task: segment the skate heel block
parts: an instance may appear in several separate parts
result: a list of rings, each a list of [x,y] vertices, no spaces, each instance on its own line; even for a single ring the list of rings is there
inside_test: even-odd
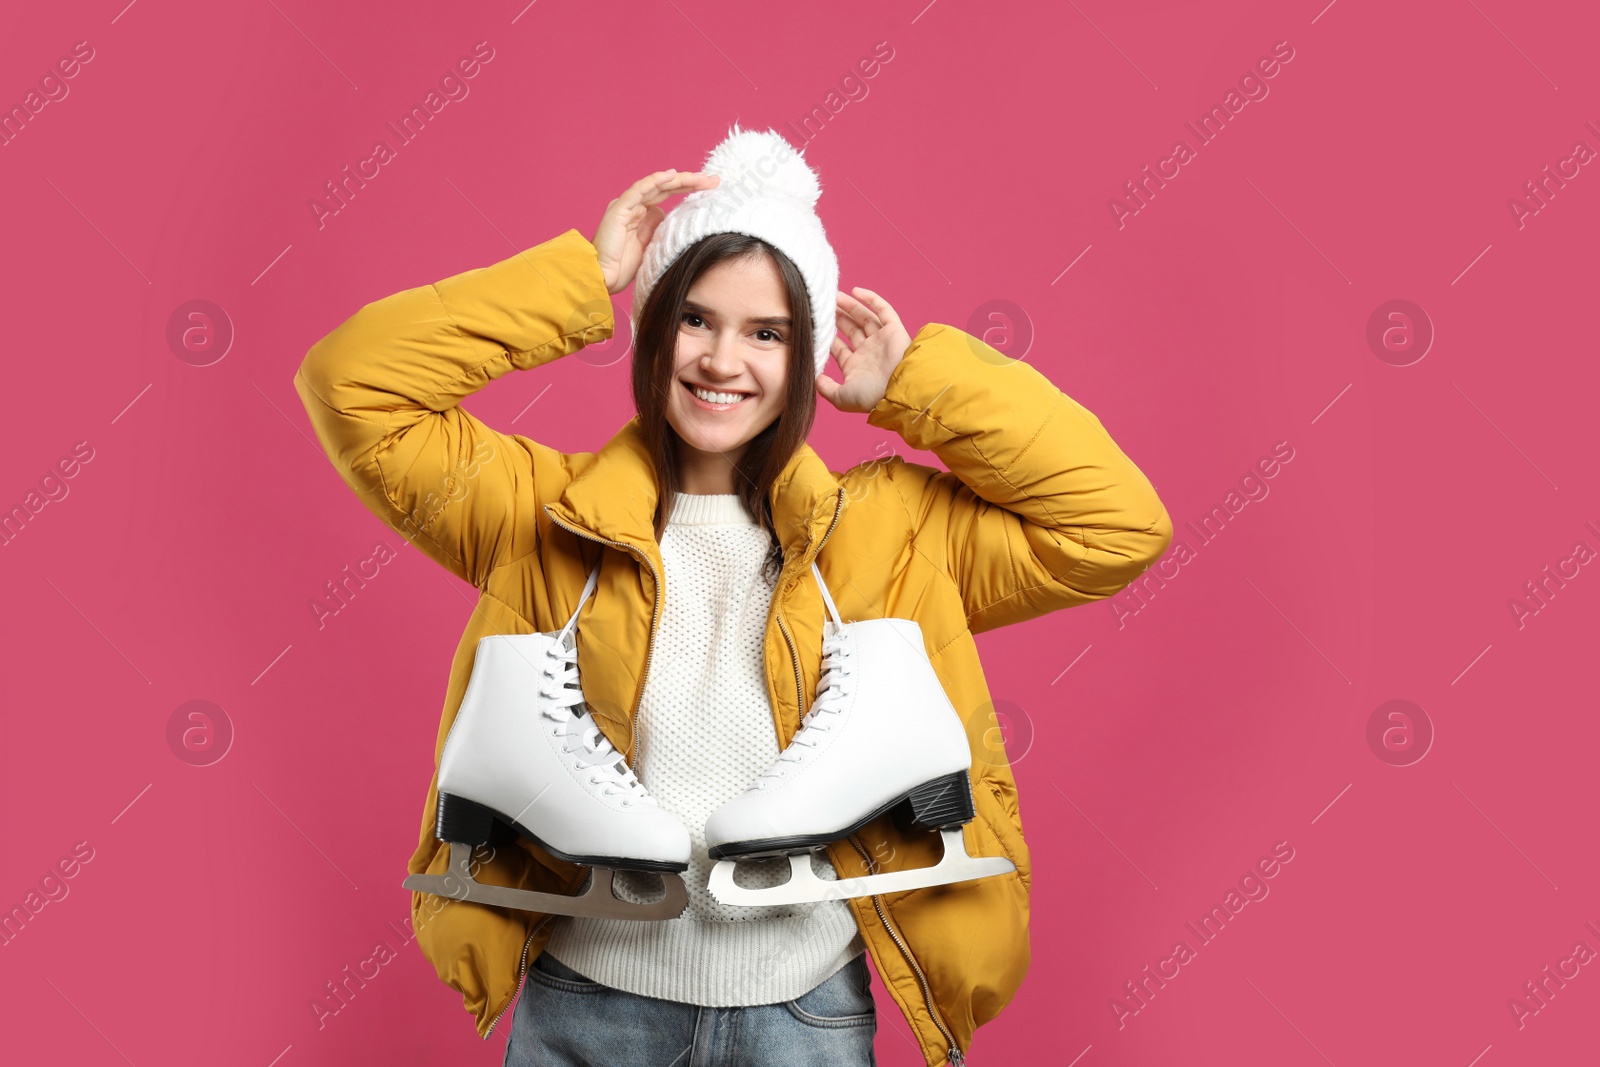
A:
[[[490,841],[496,816],[490,808],[467,799],[442,792],[438,794],[438,809],[436,821],[436,838],[446,842],[457,842],[474,846],[486,844]]]
[[[895,812],[896,821],[902,828],[939,829],[959,827],[975,818],[975,809],[968,772],[960,771],[933,780],[913,790]]]

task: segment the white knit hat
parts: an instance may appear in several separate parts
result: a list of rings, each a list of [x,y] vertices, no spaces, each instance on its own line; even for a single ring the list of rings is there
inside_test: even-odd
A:
[[[776,131],[741,130],[735,122],[726,139],[708,154],[702,171],[722,177],[716,188],[692,191],[663,218],[646,247],[635,279],[632,312],[634,333],[649,294],[664,273],[685,250],[708,235],[729,232],[750,235],[773,245],[793,262],[805,280],[813,317],[815,374],[822,374],[837,332],[836,314],[839,273],[837,259],[814,208],[821,192],[818,176]]]

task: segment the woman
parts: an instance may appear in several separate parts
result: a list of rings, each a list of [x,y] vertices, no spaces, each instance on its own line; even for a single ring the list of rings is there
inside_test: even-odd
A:
[[[595,720],[661,806],[681,817],[693,836],[689,908],[677,919],[654,922],[576,919],[412,895],[418,946],[488,1034],[524,986],[507,1048],[507,1064],[871,1064],[875,1019],[864,953],[868,953],[930,1064],[961,1064],[976,1027],[999,1014],[1027,973],[1029,866],[1013,779],[1002,752],[983,741],[994,720],[972,634],[1114,595],[1163,554],[1173,530],[1156,492],[1093,416],[1036,372],[949,325],[928,324],[910,338],[893,308],[871,289],[837,292],[837,266],[815,217],[816,177],[778,136],[735,129],[699,172],[659,171],[636,182],[608,206],[591,241],[574,229],[510,259],[367,305],[310,350],[294,381],[329,458],[367,506],[482,595],[456,652],[435,751],[436,762],[461,700],[479,637],[561,629],[598,561],[599,582],[577,630],[583,689]],[[817,685],[825,613],[814,561],[845,618],[912,618],[972,744],[976,817],[963,831],[971,855],[1009,857],[1015,872],[936,888],[793,906],[726,907],[706,893],[705,815],[767,768],[796,732]],[[638,413],[597,453],[568,453],[490,428],[458,405],[492,379],[545,364],[613,334],[612,299],[637,278],[632,392]],[[834,474],[806,443],[817,396],[940,457],[949,473],[887,457]],[[939,837],[878,819],[812,860],[823,879],[933,865],[941,855]],[[483,859],[479,881],[544,892],[575,893],[587,872],[521,839]],[[438,775],[429,789],[410,872],[442,871],[447,847],[434,838]],[[658,205],[676,193],[691,194],[668,216]],[[831,354],[840,376],[821,373]]]

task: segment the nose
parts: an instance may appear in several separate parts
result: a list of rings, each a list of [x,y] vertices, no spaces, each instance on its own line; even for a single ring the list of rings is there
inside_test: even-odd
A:
[[[737,335],[719,331],[711,340],[699,360],[699,367],[709,375],[726,379],[736,377],[743,369],[742,355],[739,350],[740,341]]]

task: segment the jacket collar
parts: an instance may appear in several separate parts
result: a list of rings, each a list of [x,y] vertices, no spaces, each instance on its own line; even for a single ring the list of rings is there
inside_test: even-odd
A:
[[[633,417],[601,448],[589,465],[571,479],[559,502],[547,506],[548,513],[583,532],[634,548],[659,565],[660,556],[653,523],[658,496],[655,471],[638,417]],[[843,504],[843,488],[814,450],[803,441],[775,481],[769,495],[775,528],[786,561],[807,557],[832,525]]]

